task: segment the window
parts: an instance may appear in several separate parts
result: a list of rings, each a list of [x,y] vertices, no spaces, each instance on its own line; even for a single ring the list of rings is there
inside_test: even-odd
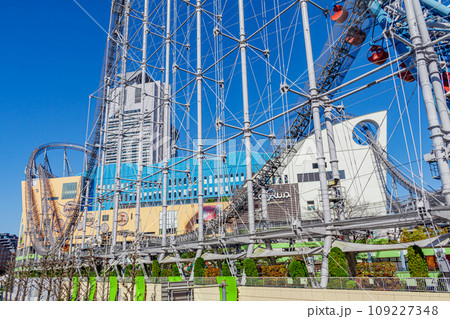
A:
[[[64,183],[63,186],[61,199],[72,199],[76,197],[77,189],[77,182],[73,182],[75,183]]]
[[[102,215],[102,222],[105,222],[109,221],[109,215]]]
[[[307,201],[307,209],[308,211],[312,211],[315,210],[315,202],[313,201]]]
[[[169,234],[176,234],[177,230],[177,211],[167,211],[166,214],[166,233]],[[162,234],[162,224],[163,219],[162,212],[160,212],[159,221],[159,233]]]
[[[197,189],[194,189],[194,197],[198,196],[197,195]]]
[[[315,173],[311,173],[297,174],[297,178],[299,183],[306,182],[314,182],[319,181],[319,173],[317,172],[313,172]],[[339,171],[340,179],[345,179],[345,170],[341,170]],[[333,172],[329,171],[327,173],[327,178],[329,181],[332,177],[332,173]]]
[[[142,89],[140,88],[136,88],[135,91],[135,101],[133,102],[137,103],[141,103],[141,99]]]
[[[244,173],[241,173],[241,180],[243,183],[244,179]]]

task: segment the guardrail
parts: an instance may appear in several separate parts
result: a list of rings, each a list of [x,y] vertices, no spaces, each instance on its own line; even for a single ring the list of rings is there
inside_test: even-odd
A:
[[[409,278],[387,277],[365,277],[343,278],[334,277],[329,279],[327,289],[360,290],[396,291],[423,292],[435,292],[440,293],[450,292],[450,278]],[[320,278],[315,279],[307,278],[269,277],[262,277],[260,278],[246,278],[244,286],[267,287],[280,287],[303,288],[319,288]]]

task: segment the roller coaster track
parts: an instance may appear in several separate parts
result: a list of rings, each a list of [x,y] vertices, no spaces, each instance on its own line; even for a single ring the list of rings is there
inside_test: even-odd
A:
[[[60,223],[61,216],[57,207],[54,201],[48,199],[54,197],[49,178],[54,177],[41,165],[36,165],[36,160],[41,154],[50,150],[62,149],[79,151],[92,156],[92,151],[80,145],[65,143],[49,143],[36,148],[32,153],[29,159],[25,173],[26,173],[25,198],[26,215],[33,246],[38,254],[45,255],[59,248],[68,236],[73,231],[74,227],[78,221],[79,213],[83,197],[79,193],[77,208],[72,216],[69,218],[64,227]],[[38,204],[33,191],[33,181],[39,177],[40,189],[42,190],[41,199],[41,218],[39,218]],[[55,230],[59,234],[56,239],[54,235]],[[84,188],[81,186],[82,194]]]

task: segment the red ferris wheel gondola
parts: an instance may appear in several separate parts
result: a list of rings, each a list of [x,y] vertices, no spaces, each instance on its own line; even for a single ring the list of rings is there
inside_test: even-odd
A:
[[[367,57],[369,61],[377,65],[381,65],[385,63],[389,56],[388,52],[384,50],[385,49],[381,46],[377,45],[372,45],[368,52],[368,56]]]
[[[348,12],[347,10],[342,7],[344,6],[339,5],[335,5],[332,11],[331,17],[330,17],[332,21],[339,23],[343,23],[347,18],[349,13]]]

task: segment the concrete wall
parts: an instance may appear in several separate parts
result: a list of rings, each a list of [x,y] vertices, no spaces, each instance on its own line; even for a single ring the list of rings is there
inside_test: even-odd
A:
[[[309,301],[450,301],[450,293],[437,293],[413,292],[374,291],[370,290],[365,291],[361,290],[340,290],[328,289],[324,290],[320,289],[289,288],[261,287],[247,287],[239,286],[239,301],[292,301],[296,300]]]
[[[215,287],[211,287],[213,288],[206,288],[194,289],[194,301],[220,301],[220,293],[219,288]]]
[[[146,292],[145,301],[161,301],[161,285],[159,284],[146,284]]]

